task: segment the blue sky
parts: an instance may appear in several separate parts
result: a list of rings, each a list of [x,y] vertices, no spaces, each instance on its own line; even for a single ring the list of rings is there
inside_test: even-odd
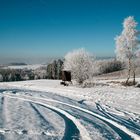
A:
[[[115,46],[114,37],[121,32],[122,28],[122,23],[124,18],[130,15],[135,17],[136,21],[140,23],[140,0],[0,0],[0,61],[16,60],[17,59],[22,61],[22,59],[40,59],[44,60],[48,57],[60,57],[65,55],[69,51],[79,48],[84,48],[97,56],[114,56],[114,52]]]

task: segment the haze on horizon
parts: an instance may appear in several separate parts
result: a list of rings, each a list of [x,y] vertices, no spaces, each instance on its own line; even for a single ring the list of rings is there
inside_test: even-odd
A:
[[[134,16],[137,22],[140,23],[140,15],[139,17],[140,9],[139,10],[140,0],[58,0],[4,0],[0,0],[0,63],[6,63],[16,61],[39,63],[44,62],[49,58],[53,58],[62,57],[69,51],[82,47],[89,51],[97,56],[104,57],[108,56],[109,57],[114,56],[114,52],[115,44],[114,37],[120,33],[122,29],[122,23],[124,19],[129,16]]]

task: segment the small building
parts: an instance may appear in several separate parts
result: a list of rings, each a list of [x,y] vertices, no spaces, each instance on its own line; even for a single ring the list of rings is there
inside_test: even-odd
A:
[[[63,70],[62,73],[62,81],[66,82],[65,81],[71,82],[71,72],[69,71]]]

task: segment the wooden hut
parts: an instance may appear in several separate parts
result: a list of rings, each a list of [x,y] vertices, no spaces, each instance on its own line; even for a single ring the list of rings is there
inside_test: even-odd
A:
[[[71,82],[71,72],[69,71],[64,71],[66,70],[62,71],[62,81],[66,81]]]

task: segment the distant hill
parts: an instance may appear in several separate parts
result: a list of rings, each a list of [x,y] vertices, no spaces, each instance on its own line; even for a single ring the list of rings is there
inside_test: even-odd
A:
[[[109,59],[114,59],[116,57],[98,57],[97,55],[96,59],[98,60]]]
[[[28,64],[22,62],[18,63],[16,62],[11,63],[7,64],[10,66],[23,66],[24,64],[24,66]]]

